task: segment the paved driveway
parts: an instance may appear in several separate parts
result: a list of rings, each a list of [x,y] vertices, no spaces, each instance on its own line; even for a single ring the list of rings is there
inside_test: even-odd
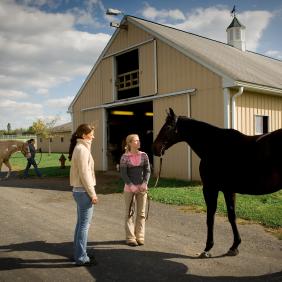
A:
[[[232,242],[231,228],[225,218],[217,217],[215,228],[215,245],[212,251],[213,259],[198,259],[196,254],[203,250],[206,237],[205,214],[198,214],[184,211],[177,207],[155,203],[151,204],[150,217],[147,226],[145,246],[132,248],[124,244],[123,218],[124,216],[122,194],[99,194],[99,203],[95,209],[95,214],[89,236],[89,245],[95,252],[100,265],[92,267],[75,267],[69,259],[72,255],[72,239],[75,220],[75,207],[68,183],[68,179],[19,179],[15,174],[12,179],[0,182],[0,205],[1,209],[0,220],[0,281],[181,281],[282,281],[282,243],[258,225],[239,225],[242,239],[239,256],[233,257],[225,257],[224,253],[228,250]],[[100,187],[107,184],[104,180],[114,176],[106,175],[98,176],[98,193]]]

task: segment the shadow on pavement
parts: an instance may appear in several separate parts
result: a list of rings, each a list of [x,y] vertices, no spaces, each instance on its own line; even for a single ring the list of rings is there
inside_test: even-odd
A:
[[[177,254],[144,250],[140,247],[131,248],[124,245],[124,241],[106,241],[100,242],[90,243],[91,250],[94,246],[95,254],[99,264],[97,266],[87,267],[87,269],[95,281],[177,281],[258,281],[281,281],[282,276],[282,272],[254,277],[230,277],[226,276],[208,277],[189,274],[189,269],[186,264],[182,263],[184,258],[187,264],[192,257]],[[7,252],[7,257],[0,258],[0,271],[8,270],[40,268],[44,269],[61,268],[67,268],[76,267],[78,272],[83,267],[78,268],[71,262],[72,252],[72,242],[56,243],[48,243],[44,241],[34,241],[23,243],[0,246],[0,250],[1,256]],[[35,252],[32,259],[24,259],[11,256],[10,252],[21,252]],[[35,258],[38,252],[49,254],[48,258]],[[52,272],[49,272],[50,281],[55,281],[56,276],[52,278]],[[50,258],[50,255],[59,256],[63,258]],[[71,279],[71,277],[66,277],[66,281]]]
[[[25,178],[21,178],[20,172],[13,171],[8,179],[4,179],[0,180],[0,187],[26,188],[43,190],[64,191],[71,191],[72,189],[69,183],[69,177],[46,177],[40,178],[36,176],[33,176]],[[102,194],[121,193],[123,189],[123,184],[120,177],[118,173],[114,172],[96,172],[96,179],[97,183],[96,190],[97,193]],[[6,173],[2,172],[0,174],[0,178],[4,177]]]

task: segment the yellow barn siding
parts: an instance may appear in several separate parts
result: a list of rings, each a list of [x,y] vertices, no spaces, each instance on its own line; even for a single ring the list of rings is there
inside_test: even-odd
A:
[[[104,170],[104,158],[103,153],[105,149],[104,146],[104,142],[105,130],[103,122],[104,120],[104,109],[95,109],[97,110],[92,110],[84,112],[84,122],[95,126],[95,130],[94,134],[95,138],[92,143],[92,153],[95,163],[95,170],[100,171]]]
[[[193,88],[197,89],[196,94],[192,96],[191,117],[208,122],[221,127],[224,125],[223,97],[222,81],[220,77],[203,66],[200,65],[191,59],[187,57],[175,49],[158,40],[157,48],[158,66],[158,86],[159,94],[179,91],[185,89]]]
[[[139,78],[140,96],[143,96],[155,94],[155,70],[154,49],[154,42],[150,42],[139,47]]]
[[[73,111],[76,112],[82,109],[93,107],[99,105],[110,102],[114,100],[112,92],[113,92],[113,79],[112,75],[113,69],[112,62],[112,58],[108,58],[101,61],[101,62],[97,67],[95,71],[92,75],[87,82],[73,106]]]
[[[187,144],[183,142],[175,145],[165,152],[165,155],[163,156],[162,175],[168,178],[188,179],[189,175],[189,169],[188,165],[189,161],[189,150]],[[189,94],[160,99],[153,100],[154,118],[154,122],[153,126],[154,132],[154,139],[164,123],[166,116],[166,111],[172,104],[176,113],[180,115],[189,115]],[[155,157],[154,162],[155,171],[158,172],[159,170],[159,158]]]
[[[128,26],[128,30],[120,29],[117,35],[111,44],[111,45],[104,56],[107,56],[114,53],[119,52],[130,47],[148,40],[152,38],[152,35],[151,35],[144,31],[129,23]]]
[[[113,79],[114,81],[113,74],[113,59],[112,57],[108,57],[110,58],[103,59],[101,63],[101,77],[100,81],[102,82],[102,92],[100,89],[100,101],[103,103],[108,103],[114,101],[113,90]],[[97,90],[97,95],[98,93],[98,88]]]
[[[255,115],[264,115],[269,116],[269,131],[273,131],[282,127],[282,97],[268,95],[256,93],[246,91],[236,99],[236,121],[237,129],[243,133],[249,135],[255,135]]]
[[[87,82],[81,92],[78,98],[75,102],[73,106],[73,110],[75,111],[79,111],[82,109],[90,107],[101,104],[102,101],[101,96],[102,98],[102,93],[101,80],[102,82],[101,75],[101,70],[99,66],[95,71],[94,73]]]

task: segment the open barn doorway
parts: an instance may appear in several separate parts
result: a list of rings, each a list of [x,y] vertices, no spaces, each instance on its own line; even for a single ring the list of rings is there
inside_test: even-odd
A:
[[[140,138],[141,144],[140,150],[146,152],[149,157],[151,165],[153,165],[153,156],[151,147],[153,140],[153,105],[152,101],[136,104],[113,107],[107,110],[107,118],[108,124],[107,129],[108,165],[108,170],[116,170],[121,156],[124,151],[124,141],[127,135],[134,133],[138,134]]]

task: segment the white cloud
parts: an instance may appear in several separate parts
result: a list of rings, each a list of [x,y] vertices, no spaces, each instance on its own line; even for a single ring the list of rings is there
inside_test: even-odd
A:
[[[27,126],[29,125],[30,126],[37,116],[43,116],[43,110],[42,105],[36,103],[24,102],[16,102],[12,100],[8,99],[0,99],[0,129],[5,129],[7,124],[11,122],[12,128],[12,129],[19,128],[23,127],[23,124]]]
[[[8,90],[0,89],[0,98],[17,99],[24,99],[29,97],[30,96],[26,93],[22,91],[14,90],[6,89]]]
[[[17,124],[21,127],[30,126],[37,118],[55,114],[54,111],[61,112],[65,120],[69,119],[69,115],[66,115],[67,107],[71,101],[70,96],[60,99],[60,93],[54,93],[54,89],[58,89],[64,82],[71,82],[78,77],[86,77],[95,62],[110,38],[110,35],[103,33],[91,33],[77,30],[77,23],[98,26],[94,17],[89,14],[103,8],[101,1],[89,0],[84,3],[88,4],[80,11],[68,11],[64,13],[47,13],[36,8],[45,5],[55,8],[57,2],[52,0],[24,0],[20,1],[8,0],[0,0],[0,7],[0,94],[1,103],[0,114],[0,128],[6,128],[6,122]],[[22,99],[27,99],[30,103],[22,103]],[[48,104],[52,107],[44,107]]]
[[[37,92],[39,95],[48,96],[49,94],[49,90],[45,88],[41,88],[37,90]]]
[[[280,51],[274,50],[270,50],[264,53],[266,54],[264,55],[269,56],[273,58],[276,58],[280,60],[282,60],[282,52]]]
[[[73,96],[68,96],[66,97],[54,99],[48,99],[46,102],[46,106],[56,108],[68,107],[73,99],[75,97]]]
[[[255,51],[257,48],[264,31],[267,27],[270,21],[273,16],[273,14],[267,11],[248,11],[250,12],[245,12],[239,15],[238,18],[240,15],[240,20],[246,27],[246,48],[249,50]]]
[[[159,10],[151,6],[147,3],[145,3],[145,6],[142,12],[142,15],[147,18],[151,20],[158,21],[160,21],[164,19],[181,20],[185,20],[185,17],[183,13],[178,9],[169,9],[171,10],[163,9]]]
[[[74,77],[78,75],[86,75],[110,38],[108,34],[99,33],[95,34],[75,30],[75,17],[70,14],[57,14],[45,13],[35,9],[17,5],[12,2],[5,1],[1,4],[0,15],[0,61],[1,59],[0,74],[5,79],[0,79],[0,87],[12,85],[21,85],[22,88],[28,87],[43,88],[48,89],[64,82],[69,81]],[[17,17],[10,16],[17,13]]]
[[[183,17],[180,16],[176,19],[181,20],[177,24],[173,22],[171,14],[168,12],[174,10],[159,10],[146,4],[143,10],[143,15],[148,18],[154,20],[159,19],[163,23],[179,29],[200,35],[223,42],[227,42],[226,28],[228,27],[232,20],[229,9],[221,5],[207,8],[197,8],[186,14],[181,13]],[[265,30],[273,16],[272,12],[266,11],[247,11],[249,12],[237,13],[237,17],[242,24],[246,26],[246,45],[248,50],[256,51],[264,30]]]
[[[69,80],[78,75],[86,75],[108,41],[110,37],[108,34],[92,34],[75,30],[74,25],[75,20],[73,16],[69,14],[49,14],[34,10],[24,9],[19,6],[6,4],[2,6],[2,14],[5,15],[3,19],[4,25],[1,22],[0,33],[0,61],[1,59],[0,74],[5,72],[6,80],[5,84],[9,83],[14,83],[15,79],[20,79],[22,87],[39,87],[50,88]],[[16,14],[19,16],[13,18],[8,15]]]

